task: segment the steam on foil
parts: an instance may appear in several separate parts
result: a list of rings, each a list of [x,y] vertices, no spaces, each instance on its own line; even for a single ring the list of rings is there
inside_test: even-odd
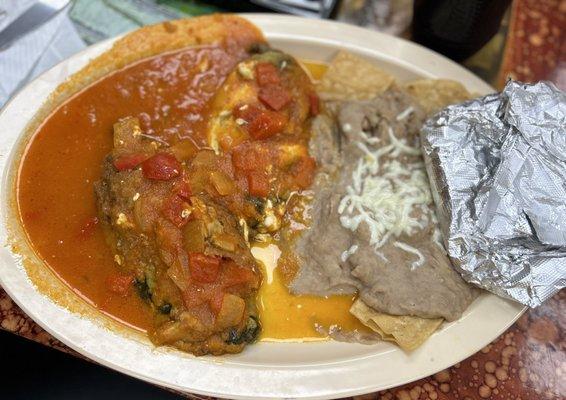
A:
[[[421,133],[425,159],[445,244],[455,266],[466,280],[501,296],[513,299],[531,307],[538,306],[566,285],[566,94],[547,81],[531,85],[509,81],[502,93],[490,95],[461,104],[448,107],[427,121]]]

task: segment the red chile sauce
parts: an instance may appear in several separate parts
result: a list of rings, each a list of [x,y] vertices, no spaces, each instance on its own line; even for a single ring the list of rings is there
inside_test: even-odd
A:
[[[141,329],[147,329],[151,322],[151,310],[133,291],[124,297],[108,291],[107,279],[115,270],[113,255],[109,251],[96,217],[97,213],[93,184],[101,176],[101,161],[112,148],[112,126],[118,119],[128,116],[139,117],[145,134],[159,136],[171,143],[188,136],[203,144],[208,102],[237,62],[245,56],[243,50],[228,51],[218,47],[199,47],[160,55],[140,61],[105,77],[75,95],[52,113],[35,133],[26,150],[21,163],[17,184],[17,199],[22,222],[35,251],[68,286],[97,308],[128,324]]]

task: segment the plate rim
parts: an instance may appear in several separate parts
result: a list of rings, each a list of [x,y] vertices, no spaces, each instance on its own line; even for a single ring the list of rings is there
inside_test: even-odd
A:
[[[162,386],[164,385],[181,391],[225,398],[266,398],[279,397],[312,398],[331,398],[364,394],[405,384],[433,374],[449,366],[442,364],[437,367],[415,374],[409,378],[387,383],[368,384],[356,388],[350,387],[340,391],[335,389],[328,391],[306,387],[304,392],[297,393],[293,391],[276,393],[260,392],[251,393],[240,391],[236,394],[232,392],[214,390],[214,384],[208,385],[210,389],[192,388],[186,384],[164,381],[124,366],[81,347],[66,334],[55,329],[37,313],[32,303],[27,303],[19,289],[6,275],[6,263],[15,263],[10,250],[2,249],[0,256],[0,283],[8,294],[21,309],[48,332],[74,350],[99,363],[131,376]],[[304,26],[308,24],[312,26],[319,25],[332,31],[336,30],[356,37],[373,38],[377,41],[386,41],[406,50],[410,54],[415,52],[424,54],[439,63],[463,74],[466,82],[473,81],[476,86],[492,90],[486,83],[454,62],[417,44],[395,37],[334,21],[311,20],[297,17],[267,14],[243,14],[243,16],[258,26],[269,40],[278,38],[300,40],[310,40],[319,44],[316,39],[327,37],[326,44],[333,46],[339,43],[346,44],[345,48],[382,57],[396,63],[400,61],[407,66],[410,62],[406,54],[399,56],[384,53],[370,46],[348,44],[338,37],[328,39],[327,31],[322,29],[307,38],[301,33],[278,32],[273,27],[278,26],[280,30],[285,25]],[[0,112],[0,122],[5,119],[16,99],[29,92],[38,81],[71,63],[93,54],[98,55],[121,36],[117,36],[95,44],[62,61],[27,84],[7,102]],[[513,317],[508,319],[505,324],[500,325],[496,335],[477,344],[475,351],[451,359],[450,366],[470,356],[496,338],[513,324],[526,309],[514,303],[510,304],[507,300],[497,298],[496,304],[508,304],[513,313]],[[8,173],[12,168],[13,148],[8,148],[10,156],[6,158],[6,153],[2,153],[0,164],[3,175],[0,197],[4,200],[7,198],[6,189],[10,189]],[[2,209],[2,224],[0,234],[5,239],[6,233],[6,212],[7,204],[3,200]],[[201,359],[188,357],[196,367],[207,363],[201,363]],[[21,140],[21,131],[12,135],[14,143]],[[422,63],[413,63],[413,69],[424,71]],[[208,363],[210,365],[230,365],[230,360],[225,364]],[[430,76],[435,76],[431,71],[425,71]],[[245,369],[245,365],[240,364],[239,368]],[[497,297],[488,293],[487,297]],[[355,358],[345,363],[355,362]],[[28,274],[23,270],[26,279]],[[36,291],[39,296],[44,295]]]

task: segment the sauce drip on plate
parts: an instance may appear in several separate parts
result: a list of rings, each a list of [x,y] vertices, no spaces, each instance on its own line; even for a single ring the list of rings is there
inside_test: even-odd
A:
[[[285,283],[285,278],[277,266],[277,262],[281,252],[273,243],[263,247],[255,247],[252,251],[253,255],[262,262],[264,270],[264,279],[258,295],[258,304],[262,326],[261,340],[270,341],[301,340],[324,340],[327,336],[316,329],[317,325],[326,330],[334,324],[347,331],[359,330],[365,332],[369,330],[351,314],[349,310],[355,298],[354,296],[338,296],[320,297],[309,295],[297,296],[290,294]]]

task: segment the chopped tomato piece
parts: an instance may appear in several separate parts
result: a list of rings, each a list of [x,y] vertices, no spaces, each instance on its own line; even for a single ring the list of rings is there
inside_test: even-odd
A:
[[[262,62],[257,64],[255,68],[256,76],[256,80],[259,86],[263,86],[271,84],[280,84],[280,79],[279,72],[276,66],[271,63],[267,62]]]
[[[212,283],[217,280],[220,270],[220,258],[213,256],[208,256],[202,253],[189,253],[189,265],[191,276],[195,281],[206,283]]]
[[[99,222],[99,219],[96,217],[90,217],[85,221],[81,227],[79,235],[81,238],[85,238],[89,237],[93,234],[95,229]]]
[[[276,111],[280,110],[291,102],[291,96],[285,88],[280,85],[275,85],[271,84],[260,88],[258,95],[259,100],[266,105],[272,109]]]
[[[238,146],[233,150],[232,157],[232,162],[236,170],[241,171],[252,171],[257,169],[262,170],[266,168],[270,164],[271,158],[270,149],[262,143],[256,143],[244,143]]]
[[[129,170],[133,169],[146,160],[148,157],[147,155],[139,153],[124,155],[115,158],[113,162],[115,168],[119,171]]]
[[[188,182],[184,180],[180,180],[176,182],[175,182],[173,191],[180,197],[186,200],[188,200],[192,194],[190,186]]]
[[[175,225],[180,228],[184,226],[188,221],[190,216],[189,209],[188,205],[183,198],[176,194],[164,201],[162,211],[165,217],[169,219]]]
[[[121,274],[116,274],[108,277],[106,282],[109,290],[113,293],[123,296],[127,295],[128,292],[132,286],[135,278],[131,275]]]
[[[279,113],[272,112],[267,111],[260,114],[252,121],[248,124],[247,129],[250,135],[255,139],[266,139],[282,131],[287,122],[286,116]]]
[[[177,176],[181,173],[181,165],[177,159],[172,154],[166,153],[159,153],[146,160],[142,164],[142,171],[145,178],[157,180],[169,180]]]
[[[264,197],[268,196],[270,190],[268,178],[264,171],[253,171],[248,174],[247,178],[249,191],[250,195],[258,197]]]
[[[320,111],[320,103],[319,98],[317,94],[313,92],[312,91],[309,95],[310,111],[310,115],[314,116],[318,115]]]
[[[241,171],[246,171],[254,169],[254,160],[249,156],[252,155],[252,148],[246,143],[238,146],[233,150],[232,155],[232,162],[236,170]]]
[[[242,107],[236,107],[234,111],[234,116],[245,121],[243,128],[255,139],[266,139],[282,131],[287,123],[287,117],[280,113],[258,107],[254,105],[249,105]]]
[[[261,106],[250,104],[245,104],[243,105],[238,105],[233,108],[232,113],[236,119],[241,118],[247,123],[248,123],[257,117],[261,113],[265,110]]]
[[[312,183],[314,177],[314,173],[316,168],[316,161],[311,157],[303,157],[296,163],[295,163],[291,169],[291,172],[294,178],[295,184],[301,189],[305,189],[309,187]]]
[[[224,267],[223,280],[222,285],[226,288],[239,285],[246,285],[250,284],[255,287],[258,283],[257,278],[253,271],[251,269],[240,266],[231,260],[229,260],[224,262]]]

